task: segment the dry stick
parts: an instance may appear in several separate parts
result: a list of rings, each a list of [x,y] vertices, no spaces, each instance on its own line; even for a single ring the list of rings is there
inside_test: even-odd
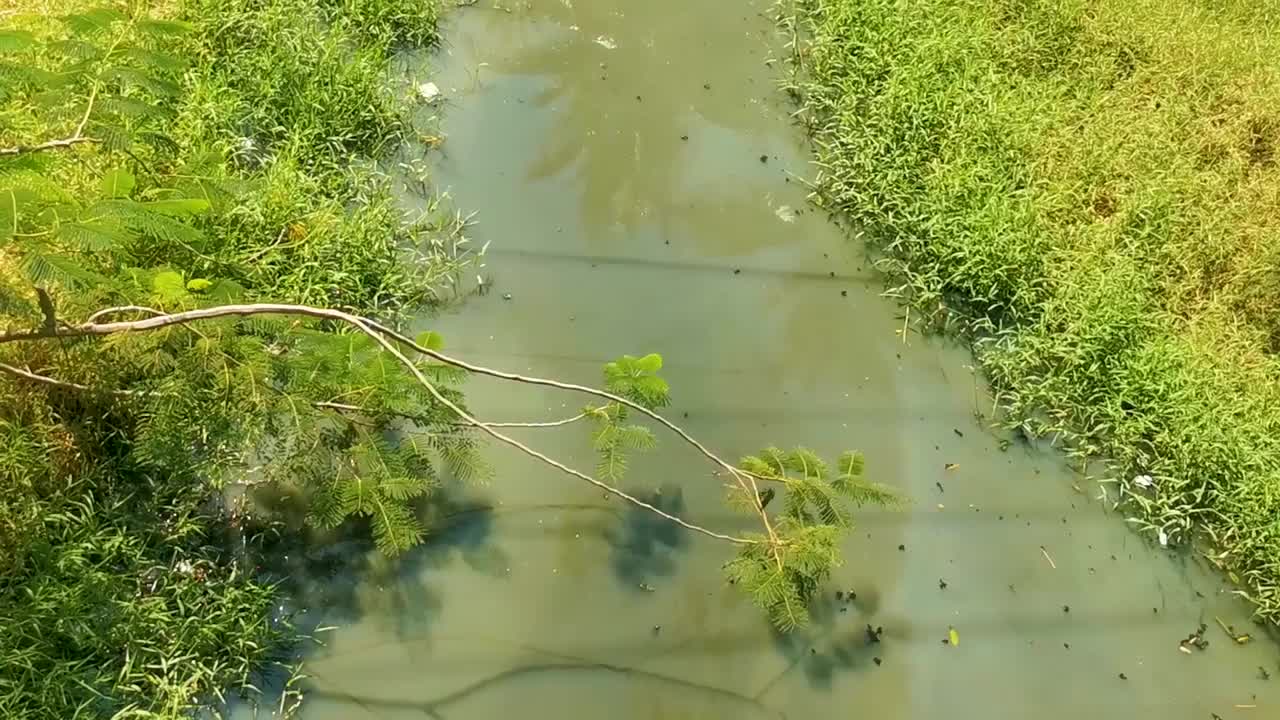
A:
[[[0,333],[0,344],[54,337],[104,336],[119,333],[150,331],[176,325],[184,325],[202,320],[229,317],[245,317],[264,314],[295,315],[341,321],[366,334],[395,357],[436,400],[468,423],[477,427],[492,437],[565,473],[585,481],[686,528],[713,538],[741,545],[754,544],[758,541],[722,534],[691,523],[572,468],[500,432],[471,416],[439,392],[416,365],[411,361],[384,336],[381,326],[341,311],[290,304],[247,304],[221,306],[150,317],[141,320],[104,323],[87,322],[81,325],[29,331]],[[426,355],[430,351],[405,338],[405,343]],[[94,314],[100,316],[116,312],[123,312],[125,308],[109,308]]]

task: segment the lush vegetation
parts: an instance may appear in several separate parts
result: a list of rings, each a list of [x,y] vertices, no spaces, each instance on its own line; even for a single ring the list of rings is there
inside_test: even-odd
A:
[[[68,1],[19,4],[0,30],[0,587],[0,716],[28,718],[183,717],[199,706],[216,706],[224,691],[250,692],[272,663],[286,663],[295,633],[286,617],[272,613],[277,588],[256,568],[261,546],[306,530],[289,519],[303,514],[309,526],[360,532],[389,557],[425,541],[422,504],[442,481],[485,478],[479,443],[486,435],[689,529],[736,545],[725,572],[784,630],[805,623],[807,602],[839,561],[839,541],[851,526],[850,505],[894,502],[892,491],[862,479],[862,459],[849,451],[831,468],[807,449],[769,449],[736,463],[725,462],[656,412],[669,398],[659,356],[624,357],[604,367],[604,390],[502,374],[445,356],[435,332],[409,339],[394,328],[442,297],[469,256],[451,218],[403,216],[379,161],[416,132],[387,68],[395,49],[434,41],[435,4],[418,0],[180,0],[172,3],[116,2],[90,8]],[[457,386],[472,371],[589,395],[599,402],[566,422],[592,423],[598,478],[570,468],[469,415]],[[663,427],[697,448],[726,482],[728,500],[760,521],[760,532],[735,537],[704,528],[616,489],[630,453],[654,446],[653,426]],[[245,500],[244,488],[268,487],[290,512],[266,515]]]
[[[783,22],[795,33],[793,92],[820,151],[819,201],[858,220],[925,325],[970,332],[1008,421],[1031,435],[1060,438],[1081,460],[1105,458],[1135,524],[1174,545],[1205,539],[1208,554],[1228,570],[1268,620],[1280,620],[1280,272],[1280,157],[1280,37],[1275,33],[1278,4],[1267,0],[803,0],[785,5]]]
[[[404,133],[402,102],[387,91],[387,59],[397,43],[429,43],[435,28],[434,4],[396,0],[356,3],[322,0],[192,1],[173,4],[20,3],[3,15],[0,50],[0,325],[9,331],[60,328],[106,306],[143,306],[159,312],[266,298],[341,307],[390,321],[434,296],[455,260],[431,219],[408,223],[394,207],[386,180],[357,159],[380,157]],[[175,716],[229,688],[239,688],[287,648],[288,625],[271,614],[273,590],[234,549],[264,531],[217,492],[225,481],[286,476],[312,442],[311,473],[377,446],[377,440],[323,410],[289,405],[294,393],[344,392],[378,371],[349,340],[286,321],[265,320],[94,340],[52,339],[0,345],[0,626],[0,716],[30,718]],[[414,410],[416,396],[385,384],[352,402]],[[373,524],[382,545],[401,547],[415,539],[413,522]],[[464,439],[439,442],[457,460],[473,447]],[[406,462],[410,452],[397,446],[384,453]],[[267,449],[265,437],[288,448]],[[265,468],[254,458],[272,452]]]

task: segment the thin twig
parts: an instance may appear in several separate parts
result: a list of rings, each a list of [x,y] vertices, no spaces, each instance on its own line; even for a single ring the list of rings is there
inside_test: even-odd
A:
[[[0,363],[0,371],[18,377],[39,383],[72,390],[94,392],[95,388],[77,383],[59,380],[35,373],[29,370],[4,363]],[[135,393],[129,390],[111,390],[109,394],[120,396],[129,396]]]
[[[1052,569],[1056,569],[1056,564],[1045,548],[1042,545],[1040,548],[1042,553],[1046,559],[1049,563]]]
[[[0,333],[0,344],[56,337],[106,336],[114,334],[149,331],[211,319],[227,317],[246,317],[265,314],[292,315],[334,320],[347,324],[367,335],[400,362],[431,395],[438,402],[466,422],[478,428],[495,439],[565,473],[591,484],[688,529],[713,538],[737,544],[754,544],[759,541],[726,535],[686,521],[655,506],[570,467],[500,432],[492,425],[479,421],[439,392],[422,371],[397,348],[389,337],[429,356],[434,352],[371,321],[337,310],[298,305],[264,304],[226,305],[150,317],[138,320],[103,323],[89,322],[74,326],[60,326],[30,331]],[[645,413],[659,420],[739,476],[735,469],[722,462],[686,433],[656,414],[644,409]],[[99,316],[121,311],[125,308],[109,308],[94,314]],[[618,401],[634,406],[631,402],[618,397]],[[592,390],[593,393],[614,397],[607,393]],[[452,361],[455,366],[463,367],[462,361]],[[491,376],[499,371],[486,369]],[[756,505],[761,505],[757,494]]]
[[[34,145],[0,148],[0,156],[16,156],[49,150],[65,148],[84,143],[97,143],[101,140],[84,136],[84,132],[90,120],[101,85],[101,71],[94,79],[87,101],[86,108],[71,137],[48,141]],[[137,19],[136,15],[131,17],[123,29],[115,38],[103,57],[104,61],[109,60],[120,44],[127,36]]]
[[[575,416],[558,421],[544,422],[484,422],[488,427],[513,428],[544,428],[564,426],[585,418],[586,412]],[[329,401],[319,401],[311,404],[315,407],[325,409],[331,409],[346,412],[360,412],[367,413],[371,410],[358,405]],[[415,415],[390,411],[391,415],[413,420],[421,419]],[[458,423],[462,425],[470,425],[467,423]]]
[[[67,138],[48,141],[34,145],[26,146],[17,146],[0,148],[0,156],[15,156],[44,151],[69,147],[83,143],[95,143],[100,141],[96,139],[77,135]]]
[[[107,308],[96,312],[89,316],[87,323],[95,323],[102,318],[115,314],[127,312],[144,312],[154,316],[164,315],[164,312],[145,306],[129,305]]]

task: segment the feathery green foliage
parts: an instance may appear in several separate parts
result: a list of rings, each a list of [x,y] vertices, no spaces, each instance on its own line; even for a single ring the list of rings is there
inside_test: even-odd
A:
[[[809,449],[800,447],[787,451],[770,446],[759,454],[743,457],[738,467],[771,488],[782,487],[782,509],[773,525],[780,542],[776,555],[769,543],[746,547],[726,567],[730,579],[764,608],[778,627],[786,632],[808,622],[807,606],[816,591],[840,562],[839,544],[854,527],[850,508],[868,505],[895,506],[902,503],[902,497],[890,487],[863,478],[863,459],[860,453],[849,451],[842,453],[833,473],[822,459]],[[754,511],[757,500],[753,493],[731,491],[731,504],[741,510]],[[758,540],[767,541],[767,536],[755,536]]]
[[[853,528],[851,508],[868,505],[897,506],[903,498],[890,487],[865,480],[862,454],[849,450],[840,455],[834,473],[814,451],[801,447],[786,451],[770,446],[759,454],[743,457],[734,469],[742,481],[726,483],[726,500],[731,509],[767,522],[766,532],[749,535],[734,559],[725,564],[726,578],[758,605],[781,631],[790,631],[809,622],[808,606],[818,588],[841,563],[839,545]],[[597,477],[616,485],[627,470],[628,452],[650,450],[657,444],[654,434],[647,426],[628,422],[634,411],[619,402],[610,402],[599,407],[587,407],[582,415],[594,423],[593,446],[599,455]],[[670,387],[658,374],[662,367],[662,356],[652,354],[639,358],[624,356],[604,366],[605,389],[651,411],[670,404]],[[774,496],[781,494],[780,510],[758,489],[763,483]]]
[[[1009,421],[1030,434],[1063,438],[1081,462],[1103,457],[1140,528],[1186,544],[1201,530],[1215,548],[1213,558],[1236,574],[1263,618],[1280,621],[1280,414],[1280,324],[1276,197],[1280,182],[1275,149],[1280,141],[1280,52],[1274,2],[1023,0],[802,0],[784,4],[783,21],[794,32],[796,76],[789,85],[820,154],[819,198],[822,206],[847,213],[865,228],[888,270],[929,326],[970,332]],[[1131,482],[1138,475],[1155,479],[1150,488]]]

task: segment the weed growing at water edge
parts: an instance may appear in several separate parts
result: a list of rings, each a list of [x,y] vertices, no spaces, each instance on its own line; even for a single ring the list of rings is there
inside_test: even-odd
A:
[[[793,77],[787,84],[819,153],[816,202],[854,218],[883,256],[881,264],[929,328],[951,328],[969,334],[1010,424],[1062,441],[1081,463],[1104,458],[1137,527],[1177,546],[1203,532],[1211,559],[1227,569],[1266,620],[1280,620],[1280,412],[1280,272],[1276,271],[1279,173],[1274,157],[1280,131],[1274,110],[1280,100],[1280,53],[1267,3],[1242,2],[1036,0],[974,3],[957,0],[801,0],[782,4],[781,21],[793,32]]]

